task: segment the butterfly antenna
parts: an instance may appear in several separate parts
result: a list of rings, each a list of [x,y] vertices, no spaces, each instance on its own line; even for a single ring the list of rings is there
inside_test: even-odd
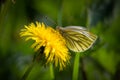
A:
[[[50,21],[52,24],[57,25],[57,23],[48,17],[46,16],[44,16],[46,20]]]

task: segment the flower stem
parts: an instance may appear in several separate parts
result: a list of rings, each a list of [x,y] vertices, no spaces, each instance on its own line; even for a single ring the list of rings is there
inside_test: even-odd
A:
[[[62,26],[62,20],[63,8],[63,0],[59,0],[60,6],[59,4],[59,9],[57,22],[59,26]]]
[[[35,62],[32,62],[32,63],[28,68],[22,77],[21,80],[26,80],[32,69],[35,64]]]
[[[53,66],[54,65],[50,64],[50,72],[51,80],[54,80],[54,75]]]
[[[74,63],[73,69],[73,73],[72,80],[78,80],[79,67],[79,65],[80,53],[76,53]]]
[[[11,0],[6,0],[3,6],[1,3],[2,7],[0,13],[0,29],[2,27],[2,23],[3,23],[8,10],[9,10],[11,2]]]

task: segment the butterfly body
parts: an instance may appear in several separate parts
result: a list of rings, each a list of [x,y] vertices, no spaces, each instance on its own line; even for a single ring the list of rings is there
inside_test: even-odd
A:
[[[92,33],[89,32],[86,28],[79,26],[68,26],[64,28],[62,27],[57,26],[59,27],[56,28],[59,32],[64,38],[66,42],[67,47],[71,50],[75,52],[83,52],[89,49],[93,44],[95,42],[97,38],[97,36]]]

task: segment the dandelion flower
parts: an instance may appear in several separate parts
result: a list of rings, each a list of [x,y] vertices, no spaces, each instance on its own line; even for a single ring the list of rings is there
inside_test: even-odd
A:
[[[42,47],[44,47],[44,50],[42,54],[44,54],[46,62],[45,63],[45,64],[54,63],[56,68],[58,65],[61,71],[65,66],[66,68],[66,64],[69,63],[70,56],[68,52],[68,50],[66,46],[66,43],[64,39],[59,32],[48,26],[45,26],[44,23],[42,23],[36,22],[36,24],[32,23],[29,25],[24,27],[26,28],[22,29],[21,28],[20,36],[23,37],[25,36],[26,38],[26,40],[34,40],[34,43],[32,45],[32,49],[33,47],[35,51],[37,51]]]

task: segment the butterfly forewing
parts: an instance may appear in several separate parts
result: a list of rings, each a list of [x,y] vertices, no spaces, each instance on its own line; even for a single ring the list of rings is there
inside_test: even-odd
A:
[[[97,36],[93,34],[86,30],[87,29],[79,26],[70,26],[63,28],[64,27],[59,27],[57,28],[61,35],[65,38],[67,46],[69,49],[75,52],[81,52],[85,51],[90,48],[97,38]]]

